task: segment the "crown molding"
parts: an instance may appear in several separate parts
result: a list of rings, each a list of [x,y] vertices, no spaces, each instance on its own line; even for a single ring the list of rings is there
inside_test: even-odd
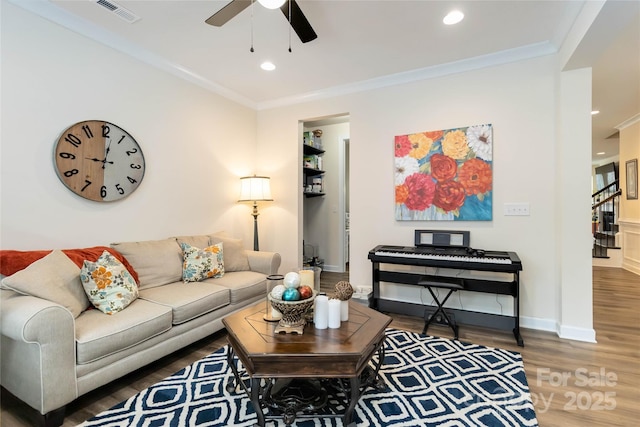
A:
[[[377,78],[356,82],[274,100],[259,103],[256,109],[260,110],[286,106],[322,99],[398,85],[450,75],[538,57],[557,53],[556,47],[548,41],[529,45],[480,56],[429,67],[398,73]]]
[[[640,113],[639,113],[621,123],[614,127],[620,131],[639,122],[640,122]]]

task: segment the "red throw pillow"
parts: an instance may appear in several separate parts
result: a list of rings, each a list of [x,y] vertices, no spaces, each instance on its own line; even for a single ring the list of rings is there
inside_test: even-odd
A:
[[[51,250],[24,251],[10,250],[0,250],[0,274],[9,276],[27,267],[32,263],[51,253]],[[76,249],[66,249],[62,250],[78,267],[82,268],[84,260],[95,262],[102,254],[106,250],[108,251],[121,262],[133,277],[138,285],[139,281],[137,273],[124,256],[114,249],[104,246],[97,246],[95,247]]]

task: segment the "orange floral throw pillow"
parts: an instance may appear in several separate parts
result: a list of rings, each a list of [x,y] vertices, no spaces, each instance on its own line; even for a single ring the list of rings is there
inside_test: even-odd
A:
[[[93,306],[106,314],[112,315],[123,310],[138,297],[138,288],[136,283],[123,264],[107,251],[105,251],[96,262],[85,261],[80,273],[80,279],[89,300]]]

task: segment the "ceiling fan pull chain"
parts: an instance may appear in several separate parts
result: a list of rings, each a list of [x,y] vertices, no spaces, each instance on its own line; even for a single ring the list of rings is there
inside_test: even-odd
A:
[[[254,13],[254,0],[252,0],[251,3],[251,43],[250,52],[253,53],[254,51],[253,41],[254,37],[253,31]]]
[[[289,47],[288,51],[291,53],[292,52],[291,45],[291,34],[292,30],[291,19],[291,0],[288,0],[289,14]]]

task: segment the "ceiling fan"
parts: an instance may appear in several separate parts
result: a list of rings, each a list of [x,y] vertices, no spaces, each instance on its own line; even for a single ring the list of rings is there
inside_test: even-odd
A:
[[[274,8],[279,7],[295,32],[303,43],[309,42],[317,38],[317,35],[295,0],[285,0],[284,4],[268,8]],[[254,0],[233,0],[205,21],[208,24],[219,27],[223,25],[252,4]],[[262,4],[268,7],[265,3],[273,3],[273,1],[257,0]]]

